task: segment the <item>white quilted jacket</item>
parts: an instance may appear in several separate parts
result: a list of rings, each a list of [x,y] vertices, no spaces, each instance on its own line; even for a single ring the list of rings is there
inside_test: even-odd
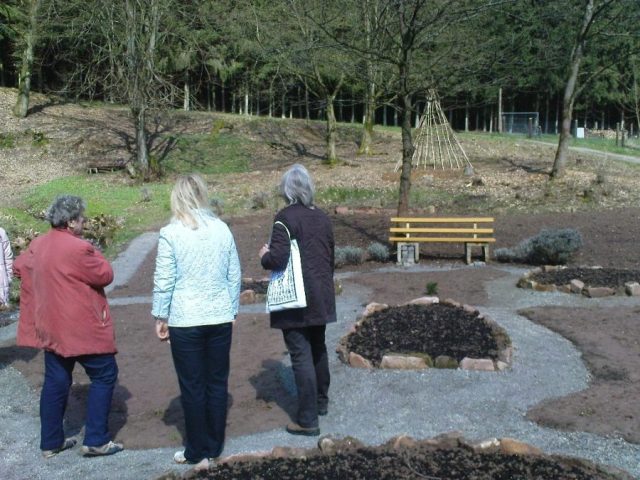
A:
[[[240,263],[232,233],[224,222],[207,213],[201,213],[199,227],[195,231],[175,220],[160,230],[154,282],[152,315],[157,318],[167,319],[170,327],[184,327],[217,324],[233,321],[238,312],[241,277]]]

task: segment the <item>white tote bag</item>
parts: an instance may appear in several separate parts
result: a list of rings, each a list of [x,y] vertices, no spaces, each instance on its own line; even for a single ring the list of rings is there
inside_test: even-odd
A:
[[[290,240],[290,255],[286,266],[284,270],[271,272],[271,277],[267,292],[266,307],[267,313],[289,309],[302,308],[307,306],[302,273],[301,259],[299,247],[296,239],[291,239],[290,232],[282,222],[278,221],[274,224],[279,224],[283,226],[287,232]]]

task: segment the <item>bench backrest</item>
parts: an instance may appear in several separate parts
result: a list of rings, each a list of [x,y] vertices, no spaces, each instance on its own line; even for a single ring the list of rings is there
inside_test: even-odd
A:
[[[495,242],[493,235],[493,217],[434,217],[430,218],[412,217],[391,217],[390,235],[389,242],[410,242],[414,241],[425,242]]]

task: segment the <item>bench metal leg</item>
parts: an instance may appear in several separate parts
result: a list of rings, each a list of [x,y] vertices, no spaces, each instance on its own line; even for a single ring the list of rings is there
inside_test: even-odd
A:
[[[481,246],[485,264],[489,262],[489,244],[475,243],[465,243],[465,259],[467,264],[472,264],[472,246]]]
[[[419,259],[419,242],[397,242],[397,264],[410,264],[412,259],[414,263],[418,263]],[[404,252],[404,257],[407,257],[407,250],[412,251],[413,255],[411,260],[404,258],[403,260],[403,250]]]

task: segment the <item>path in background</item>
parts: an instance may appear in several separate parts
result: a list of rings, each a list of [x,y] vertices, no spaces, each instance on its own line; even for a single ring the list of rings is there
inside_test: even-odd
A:
[[[638,156],[630,155],[626,155],[614,153],[604,152],[599,150],[595,150],[590,148],[582,147],[570,146],[568,150],[572,151],[584,153],[610,159],[623,161],[631,163],[640,164],[640,151],[638,152]],[[557,148],[557,143],[553,143],[537,140],[527,140],[528,142],[552,146],[552,147]]]

